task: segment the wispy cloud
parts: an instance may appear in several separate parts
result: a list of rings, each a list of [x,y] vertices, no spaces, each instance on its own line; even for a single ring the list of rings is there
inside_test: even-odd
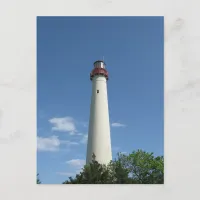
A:
[[[87,134],[83,135],[83,136],[80,142],[80,143],[85,144],[87,143],[88,139],[88,134]]]
[[[50,136],[52,137],[45,138],[41,137],[37,137],[37,149],[40,151],[57,151],[59,150],[60,142],[60,141],[57,136]]]
[[[74,142],[67,140],[60,140],[61,145],[62,144],[65,144],[69,146],[74,145],[79,145],[79,143],[78,142]]]
[[[77,171],[77,169],[73,172],[56,172],[57,175],[70,177],[74,177],[82,171],[82,170],[80,167]]]
[[[117,123],[112,123],[111,126],[114,127],[125,127],[126,125],[125,124]]]
[[[57,175],[66,176],[71,177],[75,175],[75,173],[67,172],[56,172]]]
[[[68,146],[69,148],[72,145],[79,145],[79,143],[70,141],[68,140],[61,140],[57,137],[59,136],[53,136],[49,137],[37,137],[37,147],[38,151],[49,151],[53,152],[58,151],[60,150],[60,146],[63,144]]]
[[[85,164],[85,160],[81,159],[71,159],[73,160],[66,161],[66,165],[67,164],[74,167],[79,168],[83,167]]]
[[[56,172],[56,174],[64,176],[72,177],[76,175],[77,174],[79,174],[85,164],[85,160],[81,159],[73,159],[66,161],[66,164],[72,169],[67,172]],[[70,171],[72,172],[69,172]]]
[[[48,121],[53,125],[52,130],[54,131],[65,132],[69,132],[70,135],[74,135],[76,132],[76,128],[74,119],[71,117],[65,117],[61,118],[53,118]]]

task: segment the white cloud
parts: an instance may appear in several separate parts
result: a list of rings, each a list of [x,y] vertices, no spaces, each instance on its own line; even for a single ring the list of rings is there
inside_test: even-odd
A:
[[[85,164],[85,160],[79,159],[71,159],[73,160],[66,161],[66,165],[67,164],[74,167],[79,168],[83,167]]]
[[[71,177],[75,176],[75,175],[80,173],[85,164],[85,160],[81,159],[74,159],[66,161],[66,164],[70,166],[71,170],[69,171],[75,171],[73,172],[57,172],[58,175],[68,176],[68,177],[72,176]]]
[[[70,135],[74,135],[76,131],[75,122],[73,118],[71,117],[66,117],[62,118],[53,118],[48,121],[53,125],[52,130],[55,131],[65,132],[69,132]]]
[[[125,127],[126,125],[125,124],[117,123],[112,123],[111,126],[114,127]]]
[[[57,136],[52,136],[48,138],[38,137],[37,138],[37,149],[40,151],[57,151],[59,150],[60,142],[60,141]]]
[[[65,172],[57,172],[55,173],[59,175],[71,177],[75,175],[75,173]]]
[[[61,143],[62,144],[66,144],[68,146],[74,145],[78,145],[78,143],[77,142],[73,142],[66,140],[59,140],[58,136],[53,136],[49,137],[37,137],[37,147],[38,151],[50,151],[54,152],[55,151],[59,151]]]
[[[78,169],[77,169],[73,172],[56,172],[57,175],[66,176],[70,177],[74,177],[82,171],[82,169],[80,168]]]
[[[68,140],[60,140],[61,145],[62,144],[65,144],[69,146],[74,145],[79,145],[79,143],[70,141]]]
[[[83,136],[80,142],[80,143],[85,144],[87,143],[88,139],[88,134],[87,134],[83,135]]]

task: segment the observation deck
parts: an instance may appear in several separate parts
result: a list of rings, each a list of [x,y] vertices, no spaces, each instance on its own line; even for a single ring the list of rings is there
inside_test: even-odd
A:
[[[92,78],[98,75],[104,76],[106,79],[107,81],[108,79],[108,73],[106,69],[105,70],[105,65],[106,65],[104,61],[99,60],[95,62],[94,63],[94,69],[91,71],[90,76],[90,80],[94,79]]]

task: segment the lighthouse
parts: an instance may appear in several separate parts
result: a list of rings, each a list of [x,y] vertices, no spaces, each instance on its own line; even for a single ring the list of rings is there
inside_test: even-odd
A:
[[[104,61],[99,60],[95,62],[94,63],[94,67],[90,74],[90,79],[92,82],[92,92],[90,110],[90,115],[88,135],[87,152],[86,164],[88,164],[92,161],[93,155],[94,153],[95,157],[95,160],[99,162],[101,164],[108,164],[112,159],[111,143],[110,130],[109,113],[108,104],[107,89],[108,73],[105,67],[106,66]]]

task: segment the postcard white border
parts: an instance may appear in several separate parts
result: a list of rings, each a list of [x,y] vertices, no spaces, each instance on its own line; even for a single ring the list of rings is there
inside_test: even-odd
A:
[[[198,1],[192,1],[170,0],[166,1],[156,0],[127,0],[123,1],[115,0],[66,0],[55,0],[57,1],[37,0],[29,1],[25,0],[2,1],[0,8],[0,20],[1,24],[0,33],[0,48],[1,52],[0,65],[0,153],[1,158],[0,169],[0,199],[49,199],[93,199],[98,200],[103,198],[108,199],[179,199],[198,198],[199,173],[200,166],[199,157],[200,152],[199,145],[200,98],[199,71],[199,42],[200,30],[198,24],[199,18]],[[151,185],[124,185],[112,186],[114,185],[93,186],[39,185],[35,185],[36,165],[36,54],[36,16],[78,16],[83,16],[87,15],[104,16],[165,16],[165,185],[161,186]]]

